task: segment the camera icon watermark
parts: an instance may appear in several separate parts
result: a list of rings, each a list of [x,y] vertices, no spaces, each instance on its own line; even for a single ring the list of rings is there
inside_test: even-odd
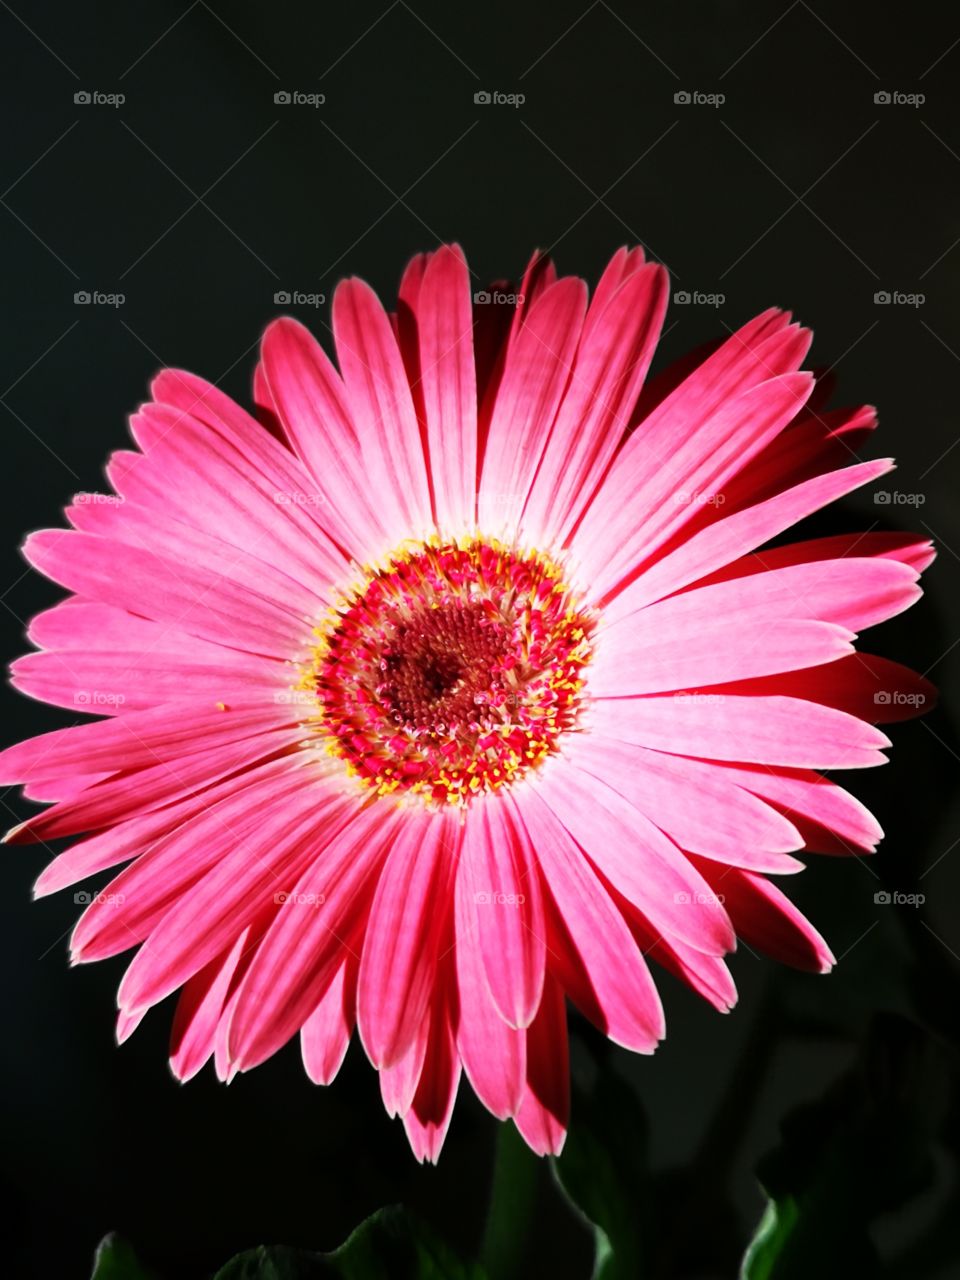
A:
[[[83,306],[108,306],[116,309],[124,305],[126,301],[126,297],[124,293],[105,292],[97,290],[79,290],[74,293],[73,298],[74,305]]]
[[[722,93],[708,93],[697,90],[690,91],[680,90],[673,93],[673,102],[677,105],[709,106],[715,109],[723,105],[726,101],[726,95]]]
[[[926,895],[922,893],[905,893],[898,890],[889,891],[884,890],[874,892],[873,898],[875,905],[891,905],[920,907],[926,902]]]
[[[297,90],[288,91],[280,90],[273,93],[273,102],[277,105],[309,106],[315,109],[325,104],[326,100],[326,95],[322,93],[307,93]]]
[[[73,93],[73,102],[77,105],[85,105],[107,106],[117,109],[127,101],[124,93],[106,93],[96,90],[91,91],[79,90]]]
[[[524,293],[514,293],[497,290],[480,290],[473,293],[473,301],[475,305],[502,305],[515,306],[524,304],[525,297]]]
[[[526,102],[526,96],[521,93],[507,93],[496,90],[492,91],[482,90],[473,93],[473,101],[475,105],[505,105],[518,108]]]
[[[897,490],[891,491],[881,490],[874,494],[874,501],[875,505],[911,506],[918,507],[926,503],[926,494],[916,492],[910,493]]]
[[[672,300],[675,305],[681,305],[710,306],[716,309],[724,305],[726,300],[725,294],[718,292],[710,292],[679,290],[673,293]]]
[[[875,692],[873,698],[874,704],[878,706],[905,706],[913,708],[919,708],[925,705],[927,701],[927,696],[921,693],[898,690],[881,690]]]
[[[297,290],[277,290],[273,296],[274,304],[280,306],[300,306],[318,308],[324,305],[326,301],[326,295],[321,292],[309,292]]]
[[[903,105],[918,108],[926,102],[926,96],[922,93],[908,93],[897,90],[880,90],[873,93],[873,101],[875,105]]]
[[[926,300],[925,294],[918,292],[911,292],[882,290],[874,293],[873,301],[875,305],[892,306],[909,306],[915,309],[925,304]]]

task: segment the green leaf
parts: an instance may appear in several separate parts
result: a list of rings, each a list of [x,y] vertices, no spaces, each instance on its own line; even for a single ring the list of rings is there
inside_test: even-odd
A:
[[[485,1280],[484,1272],[477,1264],[462,1261],[427,1227],[399,1206],[390,1206],[379,1211],[362,1223],[341,1247],[332,1253],[320,1254],[284,1247],[261,1247],[238,1255],[217,1273],[215,1280],[363,1280]]]
[[[941,1100],[942,1061],[927,1033],[900,1017],[885,1015],[875,1020],[855,1066],[818,1101],[799,1108],[783,1122],[781,1145],[761,1162],[758,1174],[770,1200],[743,1260],[740,1280],[871,1280],[880,1274],[880,1260],[869,1234],[872,1222],[884,1212],[904,1205],[932,1181],[931,1137]]]
[[[572,1204],[592,1224],[595,1240],[594,1280],[640,1280],[648,1270],[645,1258],[650,1225],[645,1219],[650,1199],[647,1166],[647,1124],[640,1102],[632,1089],[606,1063],[599,1068],[591,1090],[575,1089],[573,1103],[576,1124],[570,1128],[562,1154],[553,1161],[556,1178]]]
[[[97,1248],[91,1280],[152,1280],[152,1274],[142,1267],[129,1243],[112,1232],[103,1239]]]

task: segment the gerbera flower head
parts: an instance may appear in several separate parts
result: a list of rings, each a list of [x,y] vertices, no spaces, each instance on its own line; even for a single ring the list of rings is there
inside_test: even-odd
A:
[[[177,991],[170,1063],[184,1081],[212,1058],[221,1079],[258,1065],[299,1033],[306,1073],[319,1084],[334,1079],[355,1028],[419,1159],[437,1159],[463,1069],[489,1111],[514,1120],[534,1151],[558,1152],[568,1123],[567,1002],[623,1046],[650,1053],[664,1034],[663,1012],[647,963],[653,959],[724,1011],[736,1001],[725,958],[737,939],[801,969],[828,970],[830,948],[771,879],[802,869],[797,852],[870,853],[882,833],[872,816],[824,771],[880,764],[889,741],[875,726],[930,706],[931,686],[899,664],[853,650],[855,634],[911,605],[932,549],[912,535],[868,533],[775,544],[792,524],[890,470],[891,462],[855,460],[876,425],[872,409],[826,410],[822,385],[801,370],[810,335],[777,309],[765,312],[707,352],[646,380],[667,304],[666,273],[637,250],[615,254],[593,293],[537,254],[516,288],[474,295],[464,254],[448,245],[409,264],[393,316],[360,280],[340,284],[331,309],[336,366],[301,324],[281,318],[267,328],[254,384],[255,417],[195,375],[165,369],[130,423],[136,448],[115,453],[107,469],[112,494],[79,496],[66,513],[71,527],[31,535],[27,559],[72,594],[30,624],[36,651],[14,663],[13,683],[38,699],[104,717],[46,734],[0,754],[2,780],[51,805],[7,836],[19,843],[80,836],[45,869],[35,890],[42,895],[124,866],[90,901],[72,936],[73,958],[86,962],[138,948],[119,989],[121,1040],[152,1006]]]

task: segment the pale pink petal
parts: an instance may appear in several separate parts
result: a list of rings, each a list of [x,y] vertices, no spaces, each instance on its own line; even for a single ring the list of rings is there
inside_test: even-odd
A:
[[[615,789],[682,848],[753,870],[787,874],[802,869],[802,864],[786,854],[801,847],[803,842],[794,825],[712,765],[680,756],[672,756],[604,737],[594,732],[577,739],[566,753],[570,761]]]
[[[110,539],[81,532],[51,529],[32,534],[22,549],[29,562],[48,577],[71,590],[122,608],[138,608],[148,616],[205,638],[283,659],[297,656],[303,647],[304,618],[262,594],[243,577],[229,578],[223,573],[161,555],[148,549],[119,544]]]
[[[617,697],[665,692],[766,676],[834,661],[852,653],[855,633],[831,622],[794,618],[785,612],[764,614],[759,606],[739,608],[733,603],[727,613],[710,607],[710,601],[693,601],[692,594],[655,604],[601,634],[589,674],[589,687],[594,697]],[[745,630],[751,634],[750,642],[744,643]]]
[[[868,767],[887,762],[881,751],[892,744],[880,731],[840,711],[799,699],[781,696],[751,696],[709,693],[600,700],[595,705],[596,728],[605,735],[674,754],[802,768],[841,769]]]
[[[46,733],[0,752],[0,783],[4,785],[117,768],[118,762],[126,769],[147,767],[236,741],[252,733],[280,727],[297,719],[289,707],[270,702],[248,702],[219,705],[215,703],[177,703]]]

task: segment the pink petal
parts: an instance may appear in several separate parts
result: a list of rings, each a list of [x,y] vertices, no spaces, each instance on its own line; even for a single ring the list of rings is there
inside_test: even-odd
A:
[[[234,742],[251,734],[280,727],[296,718],[281,706],[268,702],[235,703],[230,705],[169,703],[164,706],[47,733],[0,751],[0,779],[3,785],[109,770],[143,768]]]
[[[736,399],[725,401],[707,417],[698,410],[679,417],[663,409],[655,431],[649,419],[643,430],[634,433],[617,456],[572,542],[573,548],[591,574],[591,599],[601,601],[634,567],[687,521],[697,508],[723,492],[724,484],[769,440],[773,438],[802,407],[813,385],[809,374],[785,373],[753,388]]]
[[[502,1119],[512,1115],[519,1105],[525,1077],[525,1038],[523,1032],[508,1025],[495,1005],[486,979],[485,960],[477,935],[477,905],[471,879],[458,874],[455,893],[456,971],[459,1011],[456,1033],[457,1047],[467,1075],[478,1097],[493,1114]],[[517,907],[488,905],[486,911],[516,912]]]
[[[31,535],[24,546],[24,555],[32,565],[54,581],[77,593],[126,609],[139,610],[155,620],[170,623],[200,637],[282,659],[294,657],[303,649],[306,629],[304,620],[285,606],[260,594],[243,575],[234,578],[187,561],[170,559],[147,549],[122,545],[97,535],[51,528]]]
[[[762,876],[732,868],[724,869],[713,864],[701,863],[704,874],[711,882],[717,893],[723,895],[726,908],[734,922],[737,933],[746,943],[782,963],[813,972],[827,972],[833,967],[835,960],[828,946],[821,936],[783,893]]]
[[[756,871],[787,873],[802,870],[802,864],[786,854],[802,846],[802,839],[792,824],[713,765],[609,739],[592,732],[583,735],[565,752],[571,763],[614,788],[682,848]]]
[[[817,852],[837,854],[872,853],[884,833],[873,816],[859,800],[835,783],[808,770],[758,767],[742,764],[714,765],[725,772],[739,785],[747,788],[788,815],[803,838],[805,847]]]
[[[446,923],[461,836],[458,818],[451,814],[407,811],[378,883],[371,908],[361,959],[358,987],[358,1029],[367,1054],[375,1066],[391,1065],[407,1050],[427,1009],[434,982],[439,940]]]
[[[357,962],[347,954],[320,1001],[302,1026],[300,1032],[301,1050],[305,1069],[312,1082],[321,1085],[329,1085],[337,1075],[347,1052],[355,1021]]]
[[[195,1076],[213,1054],[217,1025],[239,964],[246,949],[256,944],[250,941],[251,929],[246,929],[237,938],[231,949],[212,960],[186,983],[179,997],[171,1031],[170,1062],[174,1075],[183,1083]]]
[[[557,281],[529,308],[508,351],[503,375],[496,396],[484,453],[478,507],[479,524],[489,535],[516,529],[564,391],[567,385],[586,307],[586,288],[582,281],[571,277]]]
[[[898,663],[858,651],[848,656],[815,668],[747,681],[730,688],[730,693],[780,694],[828,705],[872,723],[895,722],[925,714],[937,704],[937,691],[929,681]],[[721,695],[727,691],[726,686],[713,686],[716,693]]]
[[[448,1013],[442,1003],[442,989],[435,998],[429,1015],[430,1025],[427,1047],[419,1082],[412,1104],[403,1117],[403,1124],[413,1152],[418,1161],[436,1163],[448,1129],[459,1082],[461,1066]]]
[[[563,990],[555,980],[548,976],[537,1016],[526,1032],[527,1044],[526,1048],[527,1070],[525,1086],[520,1106],[515,1117],[517,1128],[530,1148],[538,1155],[558,1155],[563,1148],[569,1116],[570,1094],[566,1010]]]
[[[249,876],[270,877],[273,859],[279,862],[288,849],[288,833],[284,831],[284,807],[295,814],[323,801],[323,788],[306,785],[303,769],[293,772],[288,761],[250,773],[245,785],[235,782],[232,792],[218,803],[204,808],[199,816],[159,837],[132,865],[118,875],[82,916],[71,937],[72,959],[84,962],[117,954],[152,936],[151,946],[141,950],[121,983],[120,1005],[130,1010],[159,1001],[230,944],[258,907],[242,902],[225,929],[214,913],[205,914],[210,884],[227,879],[224,866],[243,864]],[[168,917],[193,926],[197,918],[203,918],[202,929],[181,935],[166,923]],[[176,969],[175,981],[168,977]]]
[[[3,838],[13,844],[31,843],[116,825],[181,799],[196,790],[203,789],[206,802],[212,798],[211,786],[241,767],[248,770],[279,750],[292,747],[302,736],[302,726],[251,734],[248,738],[185,756],[172,767],[166,762],[132,772],[119,773],[85,788],[74,798],[62,801],[14,828]]]
[[[664,1033],[663,1009],[648,969],[619,912],[562,823],[531,788],[517,792],[515,802],[534,844],[551,900],[551,930],[548,939],[548,964],[583,1013],[598,1025],[612,1041],[639,1052],[651,1053]]]
[[[588,675],[589,690],[596,697],[622,697],[627,695],[660,693],[767,676],[834,661],[852,653],[855,633],[831,622],[792,618],[785,611],[763,614],[758,607],[730,605],[728,613],[711,607],[711,601],[693,601],[693,593],[653,605],[601,633]],[[752,636],[745,642],[745,630]]]
[[[362,458],[359,435],[345,387],[326,354],[306,328],[288,317],[274,321],[265,331],[262,348],[264,377],[285,435],[309,475],[323,520],[340,545],[363,562],[374,559],[390,540],[382,523]]]
[[[587,327],[576,356],[569,384],[547,444],[523,514],[523,527],[532,538],[561,546],[607,468],[623,435],[658,340],[666,307],[668,283],[664,268],[651,264],[632,273]]]
[[[633,583],[611,601],[604,615],[611,621],[695,582],[757,547],[815,511],[889,471],[893,465],[892,460],[884,459],[851,467],[809,480],[774,497],[719,519],[700,530],[647,570]]]
[[[793,767],[821,769],[844,769],[874,766],[887,762],[880,750],[891,745],[889,739],[876,729],[838,710],[785,696],[754,697],[709,693],[600,700],[595,705],[596,727],[603,735],[674,754]]]
[[[387,316],[373,291],[361,280],[348,280],[338,285],[333,302],[333,325],[337,354],[371,492],[376,501],[382,525],[393,545],[409,537],[425,537],[432,524],[426,464],[418,423],[401,357]]]
[[[486,982],[494,1004],[505,1022],[514,1027],[527,1027],[539,1004],[545,969],[545,925],[536,857],[524,828],[510,821],[509,809],[496,798],[475,801],[464,827],[464,837],[457,874],[458,893],[467,905],[462,927],[468,930],[481,958]]]
[[[657,931],[675,937],[708,954],[722,954],[735,948],[735,937],[723,908],[714,902],[709,886],[688,859],[646,816],[605,783],[578,768],[560,756],[543,769],[533,786],[568,837],[562,844],[568,856],[583,861],[584,853],[613,886],[640,910]]]
[[[301,1029],[329,987],[345,955],[356,958],[369,911],[371,897],[385,857],[399,829],[397,812],[375,808],[360,809],[294,882],[285,887],[288,896],[267,933],[242,984],[230,1020],[228,1040],[231,1063],[245,1071],[267,1059]]]
[[[477,479],[477,394],[474,361],[470,282],[466,262],[458,246],[443,246],[432,257],[423,277],[415,308],[417,330],[419,338],[420,387],[424,407],[437,523],[444,531],[457,533],[474,525]]]

